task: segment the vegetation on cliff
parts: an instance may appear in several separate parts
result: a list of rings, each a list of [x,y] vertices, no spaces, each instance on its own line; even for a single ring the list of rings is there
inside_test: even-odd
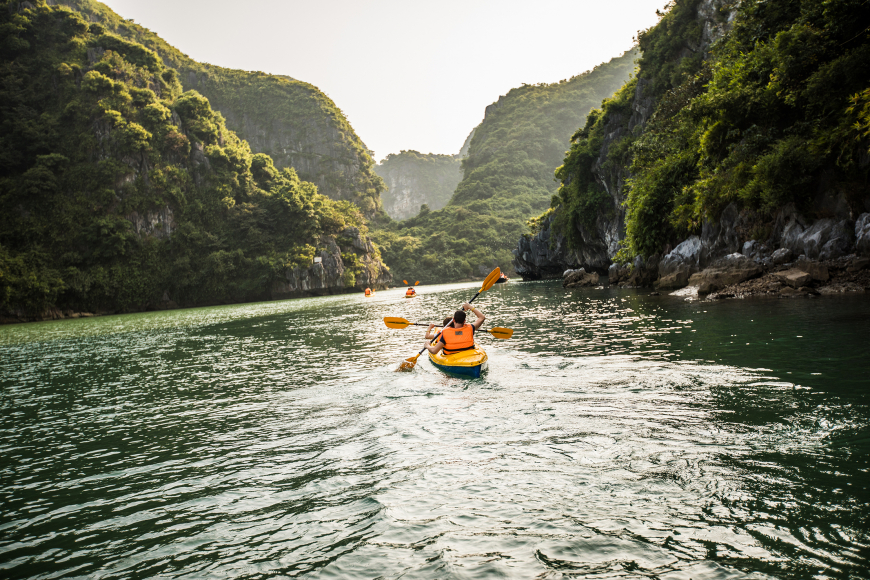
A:
[[[605,162],[622,167],[631,175],[626,187],[626,241],[621,257],[648,256],[699,232],[705,220],[717,221],[723,209],[732,203],[756,213],[759,231],[770,225],[777,209],[792,203],[805,215],[820,218],[819,196],[842,195],[857,216],[866,189],[869,169],[867,119],[870,106],[870,35],[865,25],[870,21],[870,5],[859,0],[780,0],[773,2],[746,0],[734,7],[733,28],[714,46],[706,62],[690,48],[697,45],[703,31],[696,13],[704,4],[699,0],[683,0],[673,3],[658,25],[638,36],[642,57],[636,82],[646,82],[645,96],[656,99],[656,111],[648,123],[609,147]],[[634,86],[627,85],[589,116],[584,127],[573,135],[571,149],[557,175],[562,181],[558,201],[568,210],[559,228],[570,240],[577,237],[578,225],[594,217],[605,188],[594,178],[604,132],[628,127]]]
[[[508,269],[512,259],[510,251],[524,230],[524,221],[548,207],[556,188],[552,172],[560,163],[570,142],[572,128],[583,122],[587,113],[626,81],[634,69],[637,52],[631,51],[584,74],[553,84],[526,85],[512,90],[488,108],[485,119],[476,129],[471,140],[468,156],[462,161],[463,177],[448,205],[439,211],[430,211],[426,208],[413,218],[398,223],[394,222],[376,232],[375,237],[395,277],[422,279],[429,281],[449,281],[485,274],[496,264]]]
[[[196,62],[166,42],[156,34],[130,20],[125,20],[105,5],[95,0],[60,0],[115,34],[138,43],[157,53],[168,67],[178,70],[180,83],[187,90],[196,90],[210,100],[211,106],[225,117],[227,126],[248,142],[253,152],[268,154],[279,168],[294,168],[301,179],[315,183],[321,193],[331,198],[352,201],[369,217],[381,216],[380,194],[387,189],[380,177],[374,173],[374,160],[341,111],[332,100],[312,85],[284,76],[270,75],[262,72],[234,70]]]
[[[123,311],[149,308],[169,298],[179,304],[215,303],[268,297],[270,285],[294,267],[310,265],[316,249],[351,226],[364,229],[363,219],[355,205],[321,196],[314,185],[301,180],[292,169],[278,170],[269,156],[252,153],[246,142],[226,128],[224,120],[197,91],[183,92],[177,73],[148,48],[114,34],[65,7],[49,6],[42,0],[8,1],[0,2],[0,25],[4,36],[0,52],[0,175],[0,310],[34,315],[53,305],[62,309]],[[353,284],[354,269],[358,263],[349,270],[346,283]]]
[[[397,154],[389,154],[375,169],[376,173],[382,177],[387,185],[387,191],[382,194],[383,208],[392,219],[405,219],[416,215],[424,203],[432,210],[438,210],[446,206],[462,177],[460,156],[428,153],[424,154],[413,150],[403,151]]]

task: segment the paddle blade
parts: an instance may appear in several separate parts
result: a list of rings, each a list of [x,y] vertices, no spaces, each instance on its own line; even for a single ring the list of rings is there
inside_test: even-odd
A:
[[[486,278],[483,283],[480,292],[486,291],[491,288],[499,278],[501,273],[500,268],[496,267]]]
[[[415,286],[420,284],[420,281],[416,281],[415,284]]]
[[[385,317],[384,320],[385,323],[388,328],[397,329],[403,329],[412,324],[404,318],[392,317]]]
[[[420,355],[417,355],[409,358],[401,362],[399,366],[395,372],[408,372],[413,370],[416,364],[417,360]]]
[[[409,285],[408,284],[407,280],[403,280],[403,282],[405,285]]]
[[[494,337],[500,339],[510,339],[515,330],[501,327],[495,327],[488,330],[488,332]]]

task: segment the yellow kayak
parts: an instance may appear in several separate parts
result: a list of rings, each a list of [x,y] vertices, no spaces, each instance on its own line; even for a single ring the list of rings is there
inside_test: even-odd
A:
[[[479,378],[484,370],[486,370],[488,358],[486,352],[475,342],[475,348],[457,353],[446,355],[440,352],[436,355],[429,353],[430,360],[436,367],[445,372],[475,378]]]

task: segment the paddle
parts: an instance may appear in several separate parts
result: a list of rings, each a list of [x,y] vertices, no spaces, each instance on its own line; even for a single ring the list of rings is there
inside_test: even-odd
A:
[[[406,281],[408,280],[403,280],[403,283],[406,285],[411,285]],[[415,286],[420,284],[420,281],[416,281],[414,285]]]
[[[481,288],[469,302],[470,305],[479,295],[493,286],[500,275],[500,268],[496,267],[486,278],[482,284]],[[396,370],[399,371],[411,371],[415,367],[417,360],[426,348],[424,347],[418,354],[403,361]],[[440,331],[434,339],[436,342],[441,335]]]
[[[430,324],[422,323],[412,323],[403,318],[393,317],[385,317],[384,321],[387,327],[394,329],[403,329],[409,326],[415,326],[428,327]],[[487,330],[493,337],[501,339],[510,339],[514,331],[512,329],[501,327],[494,327]]]

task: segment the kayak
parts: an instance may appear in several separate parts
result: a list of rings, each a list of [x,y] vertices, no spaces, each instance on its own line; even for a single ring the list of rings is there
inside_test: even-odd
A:
[[[416,294],[407,294],[406,293],[405,298],[413,298],[417,296]]]
[[[457,353],[446,355],[440,352],[436,355],[429,353],[429,357],[432,364],[442,371],[453,374],[473,378],[479,378],[482,372],[486,370],[488,365],[488,358],[486,353],[479,345],[475,344],[475,348]]]

